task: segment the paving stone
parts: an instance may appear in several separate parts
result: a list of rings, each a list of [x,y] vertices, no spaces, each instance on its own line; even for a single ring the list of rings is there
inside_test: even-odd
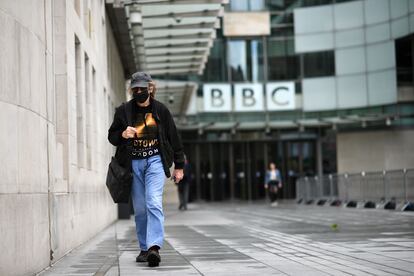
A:
[[[108,276],[123,275],[288,275],[336,275],[414,275],[414,215],[393,211],[338,208],[334,207],[304,206],[288,203],[282,203],[275,209],[263,203],[216,203],[214,204],[191,204],[189,210],[184,212],[177,211],[175,206],[165,206],[165,244],[160,252],[162,260],[159,267],[151,268],[145,263],[136,263],[135,258],[139,252],[136,238],[134,220],[119,220],[85,244],[72,251],[40,275],[104,275]],[[334,222],[339,226],[336,231],[330,227]]]

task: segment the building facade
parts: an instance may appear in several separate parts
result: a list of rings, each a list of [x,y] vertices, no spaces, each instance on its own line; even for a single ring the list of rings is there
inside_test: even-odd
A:
[[[192,100],[185,119],[180,126],[193,167],[194,174],[193,197],[209,200],[219,200],[231,198],[246,199],[264,198],[264,172],[269,162],[274,160],[282,172],[284,180],[283,197],[292,199],[295,195],[295,182],[297,177],[320,175],[325,173],[394,170],[414,167],[413,151],[414,147],[414,120],[413,64],[414,0],[395,1],[384,0],[346,1],[325,0],[321,1],[299,1],[245,0],[230,2],[223,17],[221,32],[215,41],[202,77],[198,78],[199,90]]]
[[[157,79],[157,99],[166,104],[173,115],[183,117],[191,94],[196,88],[196,83],[187,81],[177,81],[169,78],[169,74],[202,74],[213,41],[225,0],[191,0],[167,1],[151,0],[141,1],[107,0],[47,0],[43,1],[0,1],[0,39],[2,46],[0,53],[0,121],[1,128],[0,165],[0,246],[9,253],[0,255],[0,275],[33,275],[53,264],[66,254],[98,233],[117,219],[123,208],[129,211],[129,206],[114,204],[105,185],[107,168],[115,149],[107,140],[107,131],[113,119],[114,108],[126,100],[130,74],[139,71],[147,71]],[[175,188],[166,190],[166,200],[173,199]]]
[[[0,191],[0,245],[4,252],[0,258],[0,275],[32,275],[42,270],[113,222],[117,217],[117,209],[110,196],[104,183],[108,164],[114,148],[106,140],[108,126],[112,120],[114,107],[125,99],[125,74],[105,10],[105,2],[98,0],[60,0],[56,1],[0,1],[1,42],[0,61],[1,72],[0,91],[1,160],[0,173],[1,178]]]

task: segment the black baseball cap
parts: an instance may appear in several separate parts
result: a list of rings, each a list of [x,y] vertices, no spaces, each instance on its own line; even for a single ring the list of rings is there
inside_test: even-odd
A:
[[[141,87],[148,87],[148,83],[152,81],[152,79],[150,75],[148,73],[144,72],[137,72],[131,75],[131,90],[132,88]]]

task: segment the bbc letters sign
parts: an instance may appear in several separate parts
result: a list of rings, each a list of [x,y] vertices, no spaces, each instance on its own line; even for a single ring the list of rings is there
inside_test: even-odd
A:
[[[224,84],[205,84],[203,87],[204,109],[205,112],[228,112],[232,110],[231,88],[230,85]]]
[[[233,87],[233,98],[232,94],[231,84],[205,84],[203,87],[204,112],[227,112],[231,111],[240,112],[262,111],[267,110],[271,111],[286,110],[291,110],[295,109],[295,87],[293,82],[280,82],[276,83],[266,83],[266,96],[264,93],[264,85],[256,83],[251,83],[235,84]]]
[[[281,83],[266,83],[266,92],[267,90],[266,96],[267,110],[271,111],[284,110],[290,110],[295,109],[295,86],[293,82],[285,82]]]
[[[263,96],[263,88],[261,84],[234,84],[234,111],[264,111]]]

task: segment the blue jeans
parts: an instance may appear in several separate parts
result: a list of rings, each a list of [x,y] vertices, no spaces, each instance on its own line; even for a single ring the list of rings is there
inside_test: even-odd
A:
[[[163,189],[165,181],[165,176],[161,159],[159,154],[145,159],[140,159],[132,160],[133,180],[132,189],[131,193],[135,217],[136,230],[137,238],[139,242],[139,246],[141,250],[147,250],[152,246],[157,245],[162,249],[164,237],[164,216],[162,208],[162,203]]]

